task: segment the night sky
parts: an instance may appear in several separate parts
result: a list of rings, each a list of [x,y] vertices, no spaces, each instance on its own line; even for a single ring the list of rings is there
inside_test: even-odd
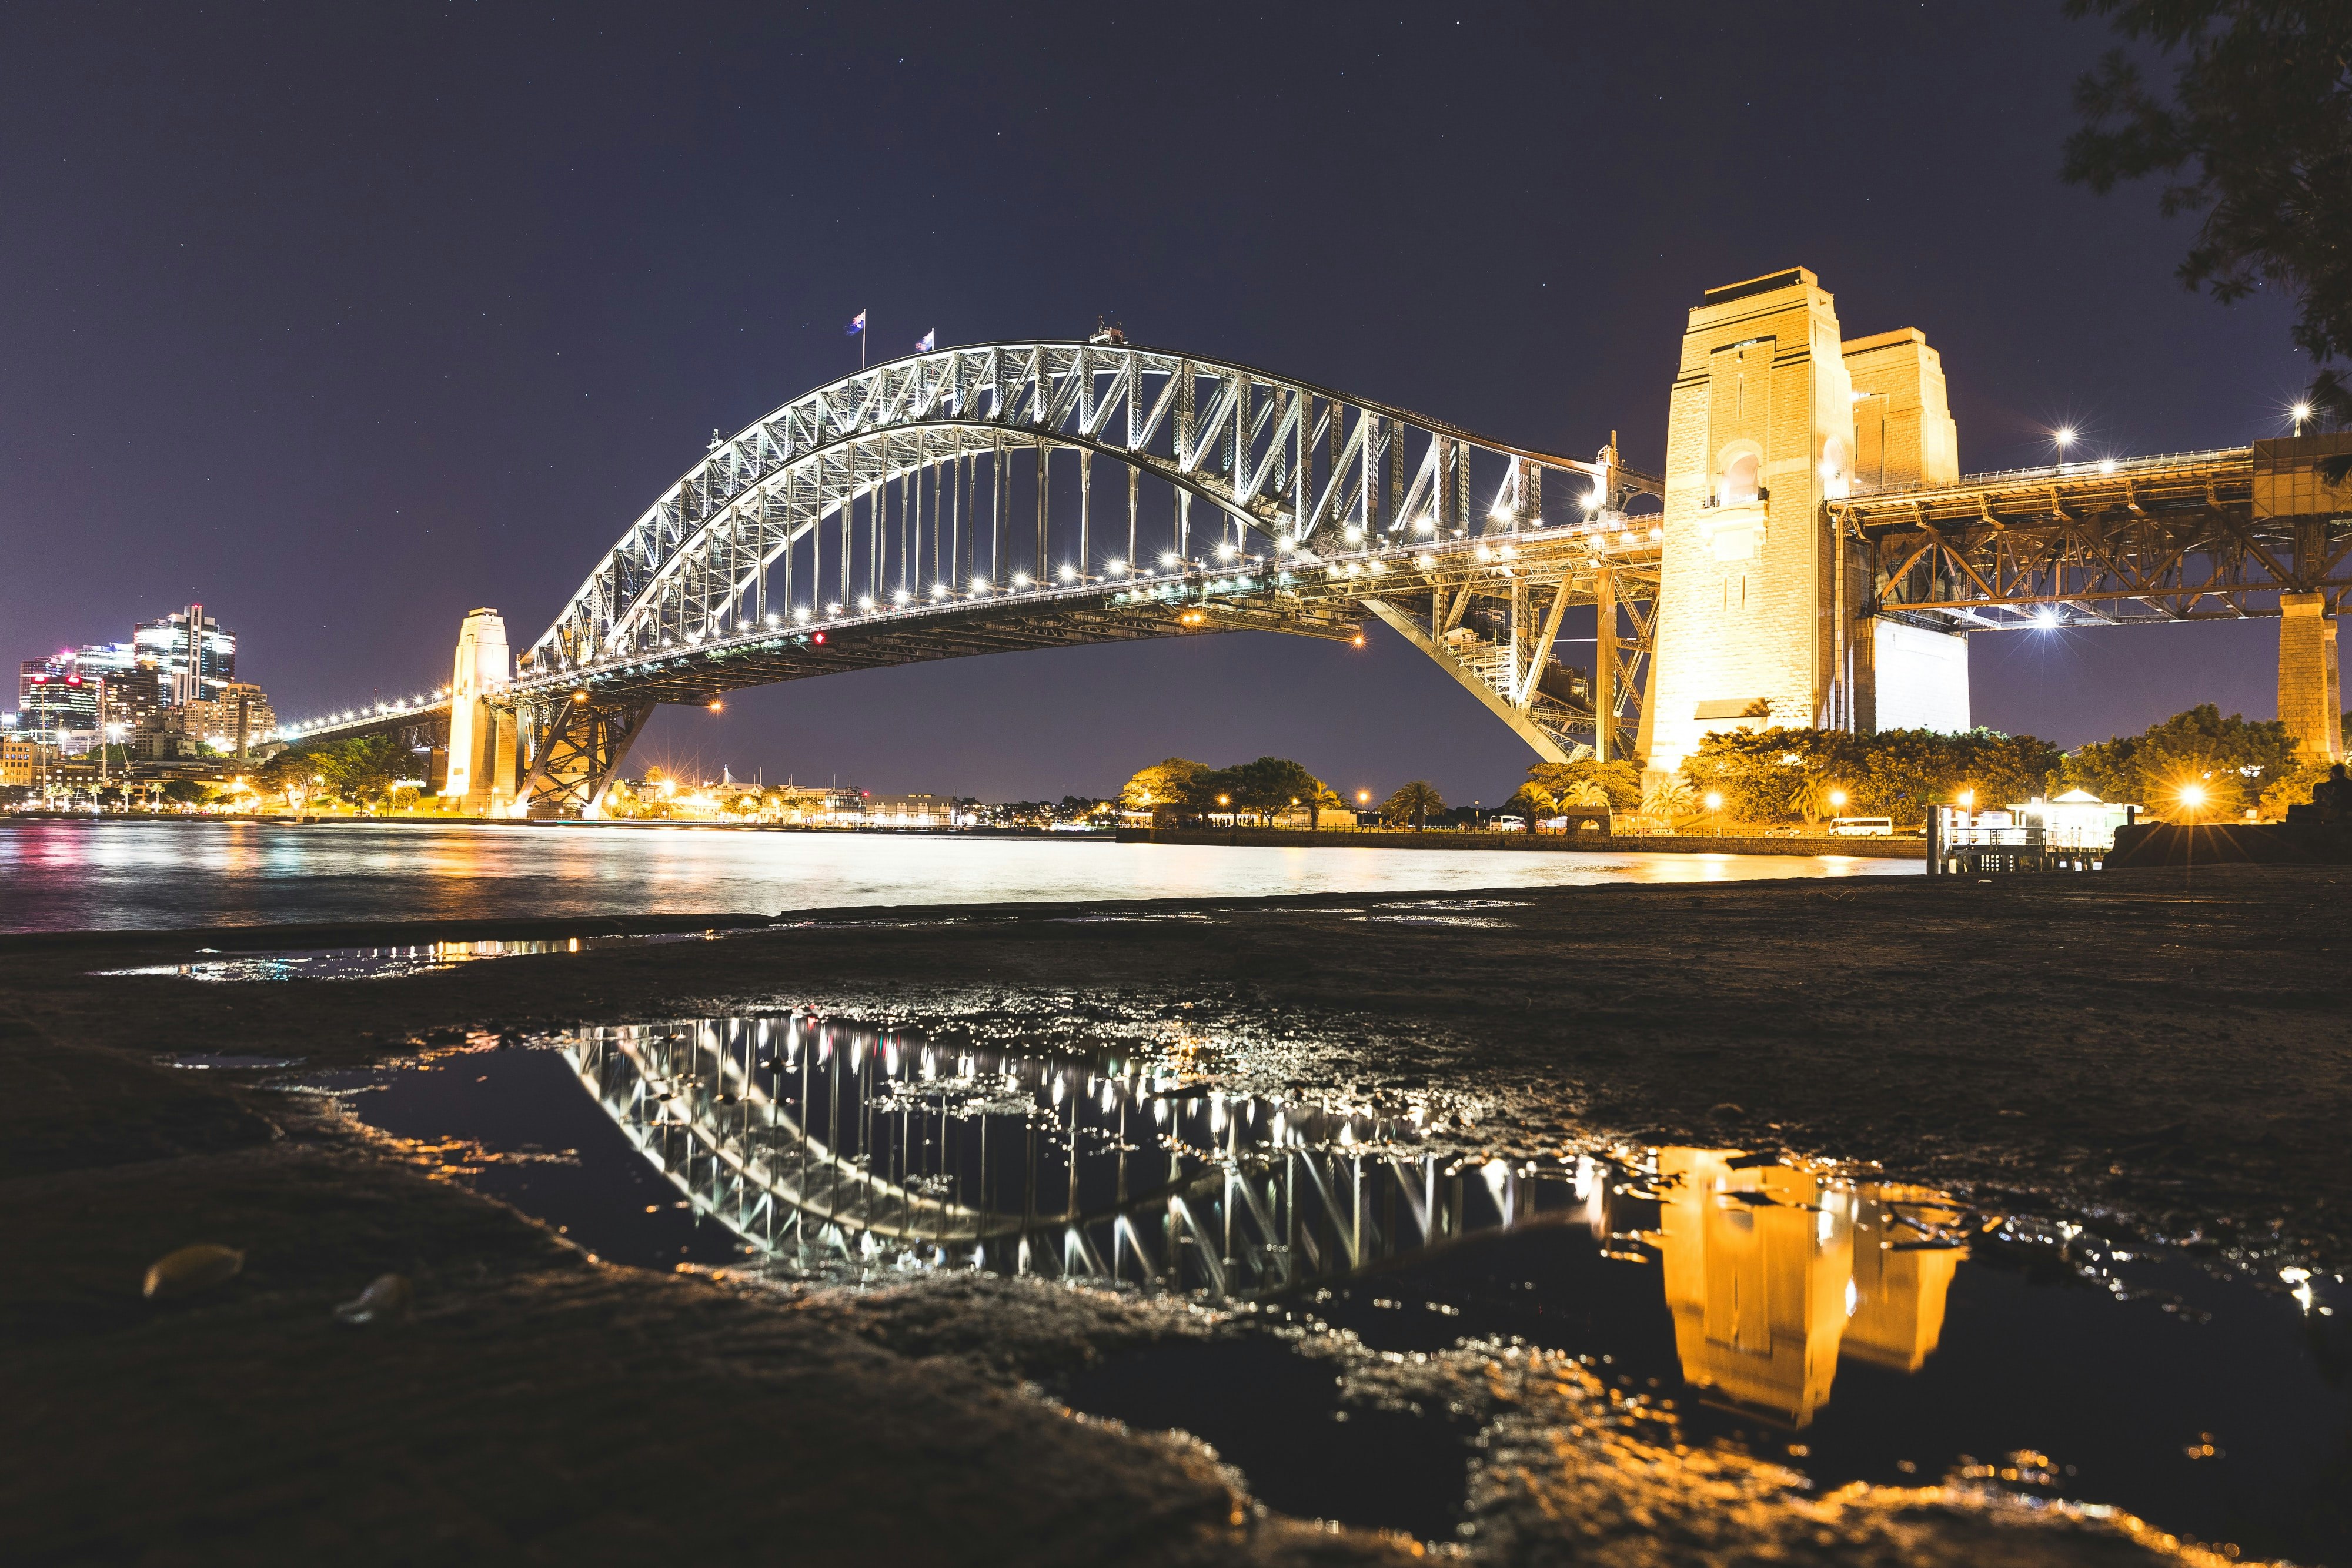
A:
[[[289,717],[445,682],[459,617],[490,603],[525,647],[628,522],[701,454],[705,441],[856,366],[845,319],[868,309],[877,356],[992,339],[1081,336],[1109,312],[1140,342],[1227,358],[1433,413],[1499,438],[1588,458],[1614,428],[1636,466],[1662,465],[1666,396],[1686,311],[1705,287],[1801,264],[1833,291],[1847,336],[1916,325],[1943,354],[1966,470],[2044,461],[2053,424],[2073,422],[2102,455],[2215,446],[2274,434],[2308,370],[2286,342],[2287,300],[2223,308],[2182,290],[2173,273],[2190,235],[2141,187],[2102,199],[2057,180],[2072,79],[2108,42],[2050,4],[1874,4],[1837,5],[735,6],[15,5],[0,11],[0,659],[16,660],[129,633],[131,622],[200,600],[241,636],[240,667]],[[634,760],[999,798],[1110,791],[1134,768],[1175,752],[1218,765],[1270,752],[1294,756],[1348,792],[1429,777],[1453,800],[1500,800],[1532,758],[1437,668],[1375,625],[1363,650],[1256,635],[1004,656],[801,683],[663,715]],[[2200,700],[2263,718],[2274,713],[2274,623],[1977,636],[1971,649],[1978,721],[2069,743],[2132,729]]]

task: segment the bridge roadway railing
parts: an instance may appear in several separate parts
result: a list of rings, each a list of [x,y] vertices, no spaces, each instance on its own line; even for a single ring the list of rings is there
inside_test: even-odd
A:
[[[1950,486],[1855,486],[1855,498],[1906,497],[1943,491],[1962,492],[2047,484],[2082,477],[2136,476],[2172,469],[2221,470],[2252,463],[2252,447],[2243,445],[2187,452],[2080,460],[1963,475]]]

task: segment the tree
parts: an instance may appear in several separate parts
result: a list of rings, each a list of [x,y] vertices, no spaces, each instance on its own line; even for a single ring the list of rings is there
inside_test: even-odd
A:
[[[1790,809],[1797,812],[1808,827],[1816,825],[1823,816],[1833,814],[1838,806],[1832,798],[1838,789],[1829,779],[1814,774],[1801,775],[1791,790],[1788,804]]]
[[[1321,827],[1324,815],[1330,814],[1346,817],[1344,825],[1353,826],[1355,821],[1353,811],[1337,791],[1325,785],[1319,787],[1311,803],[1311,826]]]
[[[2215,704],[2203,704],[2162,721],[2136,737],[2118,737],[2080,747],[2062,758],[2058,781],[2066,788],[2085,789],[2107,800],[2141,802],[2168,808],[2190,787],[2201,791],[2203,810],[2235,812],[2283,784],[2282,805],[2290,800],[2300,766],[2295,740],[2282,722],[2221,716]]]
[[[1210,771],[1205,764],[1173,757],[1139,770],[1120,789],[1119,803],[1123,810],[1150,813],[1156,822],[1165,816],[1181,815],[1187,808],[1190,785],[1194,779]]]
[[[1643,798],[1642,808],[1644,814],[1672,823],[1693,814],[1696,795],[1688,780],[1677,774],[1658,779]]]
[[[1517,812],[1525,818],[1528,831],[1535,832],[1539,820],[1558,814],[1559,802],[1549,791],[1531,781],[1519,787],[1506,803],[1506,810]]]
[[[2300,764],[2275,779],[2265,777],[2255,781],[2261,786],[2259,800],[2261,815],[2269,819],[2284,819],[2291,807],[2311,803],[2315,786],[2329,775],[2330,765],[2323,762],[2307,762]]]
[[[1609,807],[1622,810],[1635,808],[1642,797],[1641,770],[1636,764],[1622,759],[1603,763],[1591,758],[1567,763],[1538,763],[1528,768],[1529,780],[1550,792],[1558,800],[1566,800],[1566,791],[1580,783],[1591,783],[1605,791]]]
[[[1309,805],[1326,786],[1300,764],[1288,758],[1263,757],[1225,771],[1234,802],[1269,817],[1297,805]]]
[[[1400,787],[1383,804],[1381,815],[1384,821],[1398,822],[1411,821],[1416,831],[1425,831],[1429,815],[1445,810],[1445,803],[1434,786],[1423,780],[1415,780]]]
[[[1614,803],[1609,791],[1598,783],[1589,779],[1571,782],[1555,800],[1559,807],[1573,810],[1610,810],[1613,808]]]
[[[1771,821],[1804,811],[1801,801],[1824,800],[1829,789],[1862,772],[1862,755],[1874,739],[1825,729],[1776,727],[1761,731],[1730,731],[1707,734],[1683,768],[1696,789],[1722,795],[1726,814],[1746,821]]]
[[[2105,16],[2124,38],[2179,58],[2168,97],[2145,81],[2139,67],[2117,47],[2078,80],[2074,97],[2083,122],[2066,141],[2063,177],[2105,195],[2119,183],[2164,175],[2159,204],[2166,216],[2201,215],[2199,231],[2178,271],[2183,285],[2231,304],[2268,285],[2294,294],[2299,309],[2291,337],[2315,366],[2309,399],[2339,424],[2352,422],[2352,393],[2328,362],[2352,350],[2352,247],[2342,243],[2352,225],[2352,13],[2342,5],[2295,5],[2275,0],[2067,0],[2069,15]]]
[[[394,781],[414,764],[410,755],[393,736],[377,735],[292,747],[283,750],[255,772],[261,787],[281,794],[290,788],[306,795],[344,799],[357,804],[392,795]]]

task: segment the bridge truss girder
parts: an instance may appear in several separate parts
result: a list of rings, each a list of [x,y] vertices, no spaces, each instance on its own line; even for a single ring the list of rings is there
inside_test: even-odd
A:
[[[2253,503],[2253,458],[2247,448],[2103,467],[2089,463],[2015,477],[1990,476],[1940,488],[1830,501],[1824,506],[1844,548],[1854,554],[1868,584],[1860,609],[1938,630],[2000,630],[2049,625],[2164,622],[2274,616],[2282,592],[2322,592],[2332,613],[2352,582],[2352,517],[2260,517]]]
[[[528,769],[518,795],[532,817],[592,817],[652,713],[655,702],[634,696],[617,701],[583,701],[573,694],[517,703],[519,749]]]

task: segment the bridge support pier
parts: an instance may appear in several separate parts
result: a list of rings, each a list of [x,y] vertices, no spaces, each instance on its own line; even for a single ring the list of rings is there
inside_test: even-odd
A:
[[[478,816],[502,816],[511,814],[517,769],[517,732],[513,713],[490,700],[510,683],[511,669],[503,619],[494,608],[472,610],[463,622],[456,653],[450,700],[448,765],[443,798],[457,800],[467,813]]]
[[[2327,612],[2326,594],[2317,591],[2281,593],[2278,714],[2297,742],[2300,758],[2308,762],[2334,763],[2345,758],[2336,619]]]

